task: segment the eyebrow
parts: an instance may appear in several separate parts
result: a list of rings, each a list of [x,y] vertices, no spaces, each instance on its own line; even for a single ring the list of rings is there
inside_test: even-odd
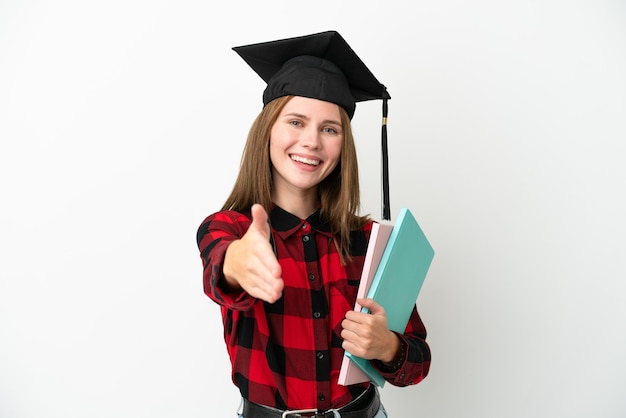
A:
[[[283,117],[296,117],[307,120],[311,119],[306,115],[295,112],[291,112],[283,115]],[[332,124],[341,127],[343,127],[342,123],[338,121],[330,119],[328,119],[323,121],[322,120],[322,124]]]

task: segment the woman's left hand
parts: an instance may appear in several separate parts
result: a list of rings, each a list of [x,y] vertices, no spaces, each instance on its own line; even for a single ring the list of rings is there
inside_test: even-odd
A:
[[[368,309],[371,313],[365,313],[353,311],[348,311],[342,323],[343,329],[341,333],[343,340],[342,347],[351,354],[369,360],[377,359],[385,363],[393,363],[400,349],[400,340],[393,332],[389,330],[385,311],[383,307],[372,299],[366,299],[360,298],[356,300],[360,305]]]

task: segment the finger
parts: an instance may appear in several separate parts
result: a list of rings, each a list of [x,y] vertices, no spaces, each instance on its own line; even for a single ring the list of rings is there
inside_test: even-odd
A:
[[[357,303],[366,308],[370,311],[371,314],[376,315],[385,315],[385,310],[383,306],[377,303],[374,299],[368,298],[357,298]]]
[[[282,275],[282,269],[271,246],[268,244],[267,246],[263,245],[263,248],[258,248],[256,256],[258,261],[257,269],[256,273],[266,282],[274,285],[276,280],[281,279]]]
[[[256,283],[257,287],[265,289],[267,291],[274,289],[282,292],[282,269],[272,249],[267,244],[267,249],[262,242],[261,245],[257,245],[248,256],[249,259],[248,272]]]
[[[357,339],[344,339],[342,343],[342,348],[346,351],[358,357],[365,358],[369,358],[366,349],[359,344]]]
[[[253,296],[264,299],[264,300],[268,298],[277,299],[282,292],[284,284],[280,275],[276,275],[269,269],[265,265],[266,261],[257,258],[256,261],[251,261],[247,270],[242,273],[241,285]],[[278,266],[278,271],[280,271],[280,266]]]
[[[270,235],[270,229],[268,221],[268,216],[265,210],[262,205],[258,204],[254,204],[251,209],[252,221],[250,228],[252,228],[260,233],[269,241]]]
[[[369,312],[369,307],[367,307],[368,311],[364,312],[351,310],[346,312],[345,319],[353,322],[357,324],[363,324],[371,322],[373,317],[372,312]],[[367,306],[362,305],[365,307]],[[366,299],[361,299],[364,300]]]
[[[273,303],[280,299],[282,295],[282,290],[283,286],[281,278],[276,280],[273,280],[272,284],[267,283],[259,285],[258,287],[253,290],[249,292],[252,296],[265,301],[269,303]]]
[[[340,334],[343,339],[349,341],[354,342],[359,339],[358,329],[358,325],[352,322],[348,322],[344,321],[342,324],[342,329]]]
[[[352,331],[348,329],[344,328],[341,332],[340,335],[344,343],[349,343],[352,345],[357,345],[357,344],[359,340],[358,335],[356,334]]]

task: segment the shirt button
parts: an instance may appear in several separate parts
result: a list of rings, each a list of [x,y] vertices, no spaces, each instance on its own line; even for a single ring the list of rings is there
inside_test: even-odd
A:
[[[309,274],[308,278],[312,281],[315,280],[315,275],[313,274]]]
[[[322,360],[324,358],[324,354],[321,352],[317,352],[317,355],[316,355],[319,360]]]
[[[306,229],[307,228],[307,224],[305,223],[303,223],[301,227],[302,229]]]
[[[302,240],[305,242],[308,242],[310,238],[308,235],[304,235],[306,236],[303,236]]]
[[[326,398],[324,394],[319,394],[318,396],[318,400],[321,401],[325,401]]]
[[[314,312],[314,316],[315,318],[319,318],[321,317],[321,313],[319,312]]]

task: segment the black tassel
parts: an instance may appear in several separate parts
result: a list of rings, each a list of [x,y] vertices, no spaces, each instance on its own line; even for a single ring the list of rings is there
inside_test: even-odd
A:
[[[390,211],[389,176],[388,154],[387,133],[387,125],[388,103],[387,98],[383,98],[382,119],[382,131],[381,135],[382,155],[382,220],[391,220]],[[386,90],[383,97],[387,97]]]

